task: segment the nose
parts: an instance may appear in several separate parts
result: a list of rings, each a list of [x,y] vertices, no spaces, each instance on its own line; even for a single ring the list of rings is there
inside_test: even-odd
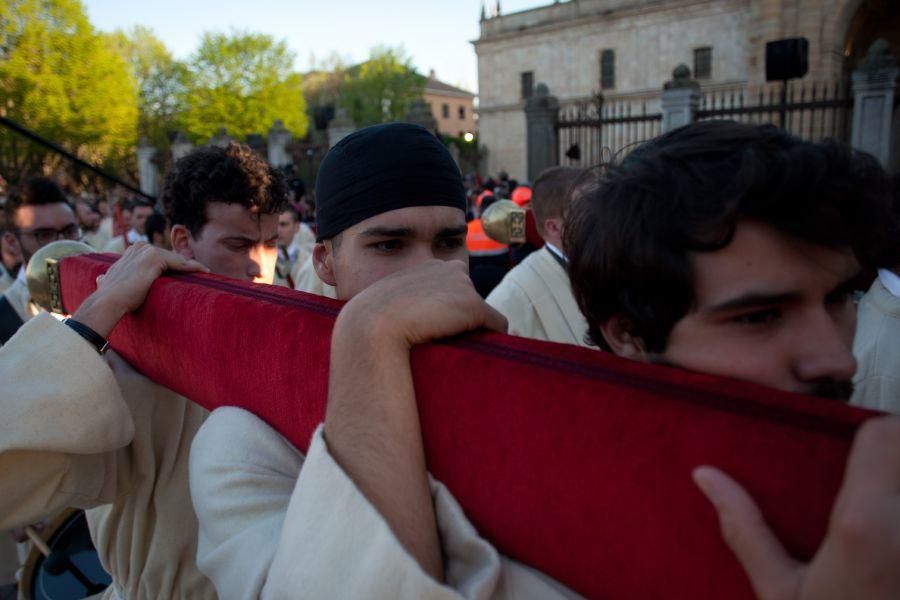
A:
[[[247,267],[246,272],[248,278],[252,280],[259,278],[262,272],[263,254],[259,245],[252,248],[248,255]]]
[[[835,320],[828,312],[823,310],[812,319],[805,331],[796,337],[796,349],[795,374],[801,381],[809,383],[820,380],[849,381],[856,372],[857,363],[852,353],[851,347],[854,324]]]

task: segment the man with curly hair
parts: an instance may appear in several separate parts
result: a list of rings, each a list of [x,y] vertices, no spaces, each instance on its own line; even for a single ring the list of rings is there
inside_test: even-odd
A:
[[[275,264],[278,214],[286,207],[287,193],[281,175],[245,146],[233,144],[226,148],[204,147],[181,159],[167,177],[163,200],[172,228],[173,253],[140,242],[130,247],[98,283],[98,289],[64,324],[43,313],[30,321],[0,351],[0,379],[8,383],[0,397],[0,530],[34,522],[70,506],[85,509],[95,546],[114,583],[104,592],[107,598],[217,598],[211,582],[196,569],[197,525],[188,490],[188,456],[193,437],[209,413],[185,398],[148,380],[112,351],[103,355],[103,342],[121,317],[141,304],[151,284],[164,270],[205,271],[248,281],[271,283]],[[51,372],[36,365],[54,364]]]

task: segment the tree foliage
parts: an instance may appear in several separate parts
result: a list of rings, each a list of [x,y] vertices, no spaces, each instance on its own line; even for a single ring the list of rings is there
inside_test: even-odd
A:
[[[301,76],[292,70],[294,57],[284,41],[276,41],[269,35],[235,32],[230,34],[204,33],[200,46],[189,62],[192,78],[185,100],[186,109],[181,119],[182,126],[190,137],[199,142],[207,142],[221,127],[225,127],[231,137],[243,139],[250,133],[267,133],[276,119],[281,119],[288,130],[296,137],[305,137],[308,126]]]
[[[413,102],[422,95],[426,78],[416,72],[409,57],[402,48],[393,48],[384,45],[373,48],[367,61],[349,68],[345,72],[341,103],[357,126],[361,127],[379,123],[404,119]]]
[[[138,109],[135,79],[109,37],[93,29],[79,0],[4,0],[0,5],[0,96],[3,114],[43,136],[63,145],[83,158],[112,166],[126,157],[135,140]],[[3,129],[0,133],[0,174],[13,183],[22,176],[50,168],[57,159],[52,154]]]
[[[112,38],[120,53],[127,61],[137,85],[139,114],[137,126],[138,137],[143,137],[158,148],[168,146],[170,134],[177,129],[179,120],[185,111],[185,102],[191,82],[191,72],[184,62],[176,60],[162,42],[155,35],[152,30],[145,27],[138,26],[127,32],[118,31],[113,34]]]

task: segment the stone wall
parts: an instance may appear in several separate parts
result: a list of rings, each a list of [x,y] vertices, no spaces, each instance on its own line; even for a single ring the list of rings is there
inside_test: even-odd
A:
[[[675,66],[683,62],[693,68],[693,49],[706,46],[712,48],[712,78],[700,82],[704,90],[756,86],[765,82],[765,42],[790,37],[806,37],[809,41],[809,72],[805,81],[826,82],[846,81],[853,66],[846,64],[848,25],[866,0],[581,0],[564,2],[482,21],[480,39],[474,42],[479,65],[479,126],[481,143],[489,149],[488,167],[492,171],[506,167],[512,176],[524,176],[525,149],[521,144],[525,136],[520,74],[532,71],[535,85],[545,82],[562,103],[587,98],[600,91],[609,99],[639,99],[656,97]],[[616,89],[600,90],[600,52],[607,49],[615,50]]]

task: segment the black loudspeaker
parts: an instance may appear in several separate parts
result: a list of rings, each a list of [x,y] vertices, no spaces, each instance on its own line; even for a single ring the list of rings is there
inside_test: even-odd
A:
[[[808,72],[808,50],[809,44],[807,38],[791,38],[766,43],[766,81],[782,81],[802,77]]]

